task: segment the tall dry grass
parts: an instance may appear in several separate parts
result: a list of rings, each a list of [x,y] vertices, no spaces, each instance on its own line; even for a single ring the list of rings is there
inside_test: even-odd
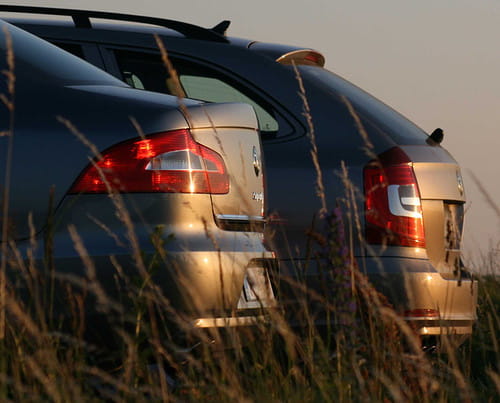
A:
[[[73,401],[96,399],[147,401],[193,400],[242,401],[280,400],[287,401],[479,401],[497,396],[499,353],[498,349],[500,297],[498,279],[482,278],[482,301],[478,326],[473,339],[460,348],[442,353],[425,353],[412,329],[399,317],[349,260],[338,215],[331,214],[315,237],[314,254],[323,261],[323,290],[311,291],[303,282],[282,278],[296,295],[295,305],[271,312],[269,322],[247,329],[227,329],[206,332],[189,329],[187,318],[173,308],[158,284],[122,273],[116,263],[116,270],[124,294],[120,302],[107,295],[107,285],[98,283],[92,261],[75,229],[69,230],[87,271],[83,277],[67,277],[60,266],[55,268],[56,290],[66,292],[62,299],[67,307],[63,317],[52,300],[54,294],[47,291],[51,283],[50,273],[30,260],[31,252],[23,256],[11,242],[7,269],[18,274],[16,288],[9,283],[6,306],[7,322],[4,355],[6,366],[0,374],[3,397],[15,401],[38,400]],[[94,311],[100,312],[98,330],[107,332],[103,340],[91,334],[96,325]],[[181,348],[178,330],[185,335],[184,341],[193,349]]]

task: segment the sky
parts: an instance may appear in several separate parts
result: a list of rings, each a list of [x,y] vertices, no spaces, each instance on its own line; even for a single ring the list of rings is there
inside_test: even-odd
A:
[[[254,0],[250,1],[226,0],[185,0],[177,1],[143,0],[139,2],[124,0],[70,0],[64,1],[38,0],[35,5],[102,10],[148,15],[179,20],[209,27],[225,19],[233,21],[227,34],[262,41],[311,47],[320,51],[326,56],[326,67],[371,93],[400,112],[429,133],[440,126],[446,135],[442,144],[461,164],[468,202],[466,206],[465,251],[468,260],[481,267],[482,258],[493,257],[500,265],[500,216],[487,200],[491,199],[500,209],[500,49],[498,42],[500,35],[500,0],[350,0],[346,1],[324,0]],[[7,4],[34,5],[28,1],[11,1]]]

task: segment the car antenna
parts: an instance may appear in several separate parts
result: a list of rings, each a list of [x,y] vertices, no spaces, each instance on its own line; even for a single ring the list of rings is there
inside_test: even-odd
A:
[[[443,141],[444,135],[444,133],[442,129],[440,128],[436,128],[431,134],[427,140],[427,143],[432,145],[433,144],[439,144]],[[431,140],[432,142],[432,144],[428,141]]]
[[[231,21],[227,20],[223,20],[223,21],[214,26],[211,30],[222,35],[225,35],[227,30],[231,23]]]

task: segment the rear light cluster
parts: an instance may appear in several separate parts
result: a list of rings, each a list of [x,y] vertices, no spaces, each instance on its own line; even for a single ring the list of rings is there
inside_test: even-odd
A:
[[[404,312],[404,316],[408,318],[439,318],[440,314],[439,310],[435,309],[414,309],[412,310],[408,310]]]
[[[408,156],[399,148],[395,147],[380,155],[378,159],[369,163],[364,170],[365,213],[366,227],[366,241],[371,244],[381,244],[416,247],[425,247],[425,240],[420,195],[412,164]]]
[[[184,129],[168,132],[159,133],[142,138],[129,140],[111,147],[102,153],[102,158],[90,164],[83,172],[69,191],[70,194],[83,193],[108,193],[108,188],[123,193],[154,192],[197,193],[224,194],[229,192],[229,179],[223,159],[218,153],[194,141],[189,131]]]

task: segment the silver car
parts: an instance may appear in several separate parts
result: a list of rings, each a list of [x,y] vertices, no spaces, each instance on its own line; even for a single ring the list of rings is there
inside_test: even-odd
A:
[[[2,175],[1,186],[8,189],[7,228],[1,239],[15,246],[14,259],[9,267],[9,277],[22,295],[26,290],[36,306],[39,302],[30,286],[30,268],[37,267],[40,275],[49,272],[58,287],[52,293],[56,315],[67,314],[71,305],[67,286],[88,296],[86,310],[92,316],[117,308],[127,320],[134,321],[133,305],[120,304],[127,299],[140,298],[147,289],[173,317],[182,318],[183,333],[190,329],[249,326],[265,318],[267,310],[276,304],[267,273],[275,258],[263,245],[264,173],[257,119],[251,106],[237,103],[209,105],[166,95],[136,90],[76,57],[7,23],[0,22],[0,71],[15,71],[15,89],[8,74],[2,75],[1,88],[4,102],[0,107],[1,129],[5,134],[0,140],[1,161],[10,171],[9,181]]]

